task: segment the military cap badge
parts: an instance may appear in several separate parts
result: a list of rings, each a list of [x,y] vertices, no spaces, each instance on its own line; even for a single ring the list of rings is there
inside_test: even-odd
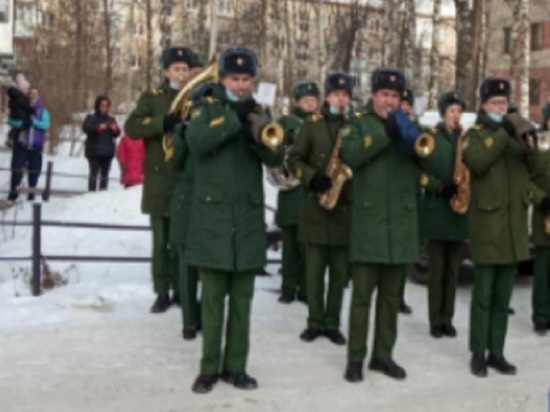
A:
[[[240,56],[236,61],[237,65],[242,66],[243,64],[243,60]]]

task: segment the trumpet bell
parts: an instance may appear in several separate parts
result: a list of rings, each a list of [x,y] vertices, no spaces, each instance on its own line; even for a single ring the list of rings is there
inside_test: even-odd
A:
[[[279,146],[283,143],[284,137],[284,129],[278,123],[272,122],[264,126],[261,133],[261,139],[262,143],[272,151],[276,151]]]
[[[423,134],[415,141],[415,150],[418,156],[422,157],[426,157],[430,156],[433,152],[435,147],[435,142],[433,136],[427,134]]]

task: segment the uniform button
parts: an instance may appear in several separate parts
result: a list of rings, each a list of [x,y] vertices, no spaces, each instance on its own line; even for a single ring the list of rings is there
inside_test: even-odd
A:
[[[210,202],[211,201],[211,197],[209,196],[207,196],[206,199],[207,202]]]

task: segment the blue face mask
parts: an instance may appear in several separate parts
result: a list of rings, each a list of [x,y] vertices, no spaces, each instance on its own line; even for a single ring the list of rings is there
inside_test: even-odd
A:
[[[230,101],[235,102],[239,101],[239,99],[237,95],[228,89],[225,90],[226,96]]]
[[[171,89],[174,90],[180,90],[181,88],[179,84],[175,82],[170,81],[169,84]]]
[[[493,122],[498,123],[502,123],[503,119],[503,115],[494,113],[488,113],[488,116]]]
[[[335,107],[331,105],[329,108],[331,114],[336,115],[346,113],[350,112],[349,111],[349,107],[346,107],[342,113],[339,109],[340,108]]]

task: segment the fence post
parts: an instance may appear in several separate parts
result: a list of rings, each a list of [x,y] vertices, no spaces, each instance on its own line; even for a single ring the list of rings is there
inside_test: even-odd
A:
[[[33,203],[33,223],[32,250],[32,292],[33,296],[39,296],[41,293],[41,270],[40,266],[41,254],[41,203]]]
[[[53,170],[53,161],[48,161],[47,164],[46,176],[45,189],[42,195],[42,198],[44,202],[48,202],[49,200],[51,190],[51,186]]]

